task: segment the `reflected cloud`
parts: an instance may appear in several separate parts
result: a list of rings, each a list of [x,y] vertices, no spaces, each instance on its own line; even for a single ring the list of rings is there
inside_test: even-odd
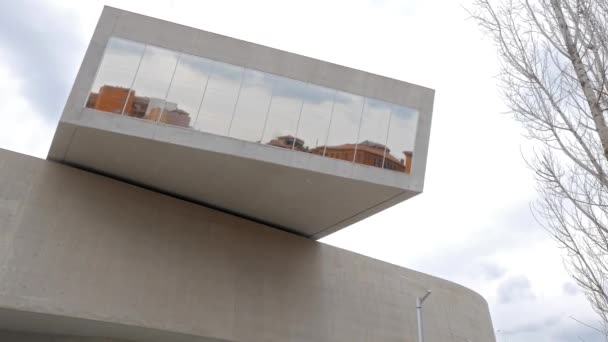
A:
[[[123,39],[114,37],[110,39],[110,40],[106,49],[106,55],[112,55],[126,57],[130,56],[139,58],[141,57],[143,44],[138,43]]]
[[[281,87],[276,87],[273,96],[278,96],[297,99],[313,104],[332,103],[334,100],[334,90],[319,86],[311,86],[305,87],[298,83],[306,84],[303,82],[284,78],[284,81]]]
[[[184,58],[183,67],[189,68],[191,72],[206,75],[213,75],[214,77],[221,78],[228,80],[240,80],[241,75],[238,70],[234,65],[196,56],[184,54],[187,58]]]

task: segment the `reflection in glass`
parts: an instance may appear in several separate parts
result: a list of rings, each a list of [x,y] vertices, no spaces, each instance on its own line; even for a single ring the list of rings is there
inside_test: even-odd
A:
[[[244,72],[243,82],[239,96],[237,105],[230,129],[230,136],[236,138],[253,142],[260,142],[263,132],[265,119],[268,112],[272,96],[272,87],[274,77],[265,73],[248,69]]]
[[[123,114],[152,121],[158,121],[161,115],[164,110],[172,111],[177,109],[177,105],[165,101],[169,87],[179,59],[179,53],[152,46],[147,46],[136,76],[128,102]]]
[[[336,91],[316,85],[308,84],[306,91],[303,95],[303,105],[297,129],[296,137],[302,140],[303,147],[303,151],[316,153],[325,146],[331,118],[334,96]]]
[[[98,70],[97,75],[86,103],[86,107],[117,114],[121,114],[133,82],[146,45],[111,37],[107,44],[103,58]],[[129,99],[129,106],[131,106],[133,101]]]
[[[208,66],[210,75],[199,113],[196,120],[195,128],[202,131],[227,136],[239,94],[244,68],[214,61],[210,61]]]
[[[383,168],[407,173],[409,174],[411,170],[418,115],[417,111],[406,107],[394,105],[392,110],[385,157]]]
[[[299,117],[302,110],[303,98],[307,90],[307,85],[303,82],[293,80],[281,77],[272,77],[272,83],[273,95],[267,117],[263,136],[262,143],[278,147],[303,151],[304,149],[304,144],[303,140],[295,138]]]
[[[160,121],[164,123],[184,127],[191,127],[193,124],[200,107],[208,80],[209,60],[185,54],[180,57],[166,100],[169,105],[163,112]]]
[[[357,137],[361,120],[361,116],[365,101],[364,97],[338,91],[335,95],[335,98],[327,142],[326,146],[315,149],[314,153],[333,158],[350,161],[354,160]]]
[[[86,104],[87,107],[183,127],[190,127],[202,131],[343,160],[406,173],[411,171],[418,112],[412,109],[275,75],[112,37],[109,41]]]
[[[358,142],[355,153],[355,162],[358,163],[382,168],[391,111],[391,105],[385,102],[373,99],[367,99],[364,110],[359,131]]]

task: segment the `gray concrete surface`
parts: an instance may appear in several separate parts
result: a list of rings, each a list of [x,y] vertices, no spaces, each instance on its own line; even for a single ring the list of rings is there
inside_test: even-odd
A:
[[[75,336],[55,335],[43,334],[25,333],[17,331],[4,331],[0,330],[0,341],[5,342],[127,342],[129,341],[108,338],[98,337]]]
[[[132,325],[65,316],[56,314],[48,314],[10,309],[0,308],[0,341],[5,342],[137,342],[141,341],[150,342],[227,342],[229,341],[156,329]]]
[[[394,197],[410,197],[417,194],[394,187],[355,180],[351,178],[334,176],[299,168],[293,168],[275,162],[238,158],[226,153],[197,149],[181,144],[169,143],[126,135],[118,135],[108,130],[79,127],[72,138],[72,146],[63,162],[89,168],[139,184],[180,196],[196,202],[231,211],[260,222],[267,222],[284,230],[295,232],[307,237],[314,237],[318,234],[324,235],[326,228],[348,224],[344,220]],[[207,134],[198,136],[202,144],[209,146],[222,146],[235,149],[244,148],[248,153],[268,157],[262,152],[267,146],[248,143],[215,135]],[[193,132],[131,119],[139,127],[163,127],[175,132]],[[98,122],[107,118],[110,122],[118,116],[100,112],[93,114]],[[295,153],[280,148],[277,155],[289,162]],[[319,162],[331,166],[349,165],[345,163],[333,163],[333,159],[317,157]],[[174,134],[170,140],[179,139],[180,135]],[[342,171],[335,166],[336,174]],[[304,156],[318,157],[310,154]]]
[[[204,207],[60,164],[0,150],[0,317],[4,325],[10,325],[11,318],[39,334],[53,328],[53,333],[151,341],[154,334],[127,333],[125,329],[99,327],[117,325],[187,336],[200,341],[218,340],[251,342],[266,341],[296,342],[313,341],[415,341],[416,332],[415,297],[430,289],[434,292],[425,304],[426,342],[495,342],[487,304],[480,295],[457,284],[356,254]]]
[[[423,189],[431,122],[434,93],[431,89],[279,50],[117,9],[106,6],[95,31],[68,99],[47,159],[79,166],[192,199],[252,218],[264,223],[316,239],[327,235],[420,193]],[[128,39],[300,80],[413,108],[419,113],[411,175],[304,153],[288,152],[281,149],[181,128],[146,122],[123,116],[110,115],[84,108],[108,39],[113,36]],[[255,203],[258,209],[250,210],[240,204],[207,196],[191,197],[213,186],[235,187],[239,184],[254,184],[262,176],[244,170],[254,170],[259,162],[276,164],[283,172],[282,181],[275,180],[272,185],[277,191],[269,191],[270,196],[260,197],[253,193],[241,192],[231,193],[231,197],[241,197],[244,202]],[[189,168],[187,179],[169,178],[162,184],[149,183],[146,172],[156,173],[158,169],[175,167],[167,161],[162,165],[155,164],[153,169],[138,168],[152,158],[163,157],[152,152],[157,146],[156,142],[188,147],[178,161],[180,167]],[[111,140],[124,140],[123,136],[147,139],[151,144],[138,144],[143,150],[119,160],[112,153],[118,154],[126,151],[99,151],[107,147],[87,134],[92,129],[114,133],[106,137]],[[325,203],[323,216],[306,207],[291,208],[293,194],[282,197],[294,186],[294,182],[305,182],[309,179],[297,179],[302,174],[325,176],[323,183],[331,185],[295,186],[296,196],[305,203]],[[239,167],[244,171],[234,177],[229,177],[224,164],[203,163],[210,153],[220,153],[240,161]],[[357,195],[363,199],[343,198],[343,205],[333,206],[340,202],[331,199],[338,194],[353,191],[340,185],[355,185],[365,183]],[[204,172],[223,175],[210,179],[196,176]],[[182,193],[182,182],[187,182],[193,193]],[[278,212],[289,213],[281,217],[274,214]],[[205,165],[203,170],[194,160]],[[134,170],[143,170],[139,175]]]

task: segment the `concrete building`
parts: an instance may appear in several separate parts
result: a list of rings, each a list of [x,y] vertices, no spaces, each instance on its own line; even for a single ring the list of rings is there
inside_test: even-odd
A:
[[[430,289],[434,292],[424,307],[426,341],[495,342],[487,304],[481,296],[460,285],[319,243],[320,238],[423,192],[434,91],[423,87],[117,9],[105,7],[61,117],[47,161],[0,150],[0,341],[236,341],[416,341],[415,299]]]

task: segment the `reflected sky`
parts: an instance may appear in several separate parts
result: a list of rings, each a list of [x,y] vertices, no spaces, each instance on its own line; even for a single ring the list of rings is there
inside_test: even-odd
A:
[[[334,102],[332,118],[328,136],[327,145],[330,146],[337,146],[345,144],[353,144],[357,142],[363,109],[366,101],[363,97],[343,92],[338,91],[335,96],[343,100]]]
[[[303,105],[298,125],[296,136],[304,141],[304,148],[308,149],[321,146],[325,146],[331,119],[334,104],[335,90],[315,85],[308,84],[304,92],[308,95],[303,97]]]
[[[260,142],[262,135],[266,118],[271,102],[273,94],[273,89],[268,86],[269,80],[272,76],[258,71],[248,70],[244,74],[244,78],[235,113],[231,123],[229,135],[232,137],[253,142]]]
[[[180,58],[178,65],[175,71],[167,99],[167,102],[178,104],[179,108],[189,113],[191,117],[195,116],[199,111],[200,107],[208,80],[208,75],[204,73],[195,71],[193,65],[204,63],[206,60],[189,55],[184,54]]]
[[[184,67],[188,67],[193,73],[205,74],[206,75],[212,74],[216,77],[224,78],[230,80],[236,81],[240,80],[241,76],[239,70],[232,68],[235,66],[230,64],[212,60],[201,57],[183,54],[190,57],[184,60]]]
[[[269,78],[273,92],[273,96],[267,116],[263,135],[262,142],[266,144],[270,143],[275,139],[282,136],[295,136],[300,115],[304,102],[303,96],[298,96],[295,94],[306,94],[308,85],[306,83],[289,79],[282,77],[274,76]],[[289,92],[295,96],[285,96],[284,89],[289,89]],[[274,96],[274,92],[283,92],[283,94]]]
[[[93,90],[98,90],[101,86],[108,85],[128,88],[131,87],[134,78],[145,48],[144,44],[141,44],[115,38],[111,38],[108,43],[97,74],[96,79],[93,85]]]
[[[149,102],[149,107],[144,111],[148,112],[156,108],[161,109],[165,107],[165,102],[178,61],[180,57],[179,53],[164,49],[152,46],[146,46],[144,55],[140,63],[136,78],[132,88],[135,91],[131,93],[130,97],[139,96],[147,97],[155,100]]]
[[[199,130],[220,135],[228,135],[231,122],[237,102],[241,86],[244,68],[223,63],[212,62],[207,64],[212,66],[200,109],[196,119],[194,127]],[[230,75],[230,77],[225,76]]]
[[[401,106],[393,105],[387,144],[387,148],[391,151],[389,153],[397,159],[405,158],[403,152],[407,151],[412,152],[414,147],[418,117],[418,112],[409,108]]]
[[[384,145],[386,142],[390,118],[391,117],[392,105],[386,102],[374,99],[367,99],[363,112],[363,116],[362,116],[358,142],[368,141]]]

